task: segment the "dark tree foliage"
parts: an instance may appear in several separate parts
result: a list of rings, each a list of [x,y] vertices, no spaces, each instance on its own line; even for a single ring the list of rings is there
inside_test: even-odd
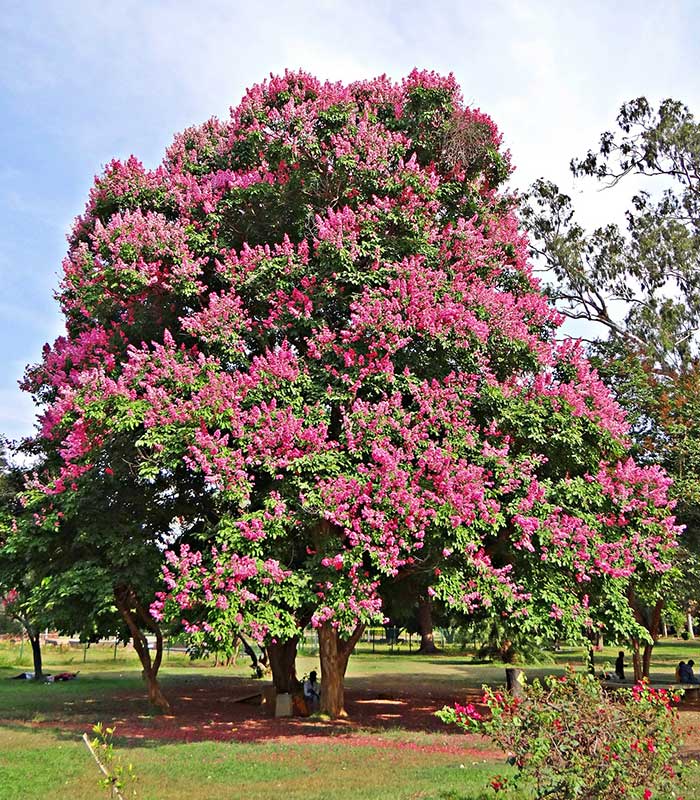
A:
[[[533,186],[522,207],[522,216],[532,236],[532,249],[556,278],[550,290],[565,315],[598,323],[606,328],[611,340],[620,339],[629,350],[640,353],[653,362],[655,371],[671,377],[690,368],[697,357],[697,332],[700,321],[700,127],[687,107],[675,100],[665,100],[655,111],[643,97],[622,105],[617,121],[619,130],[602,134],[598,150],[570,162],[573,175],[593,177],[610,187],[624,180],[645,185],[633,195],[626,214],[627,232],[612,223],[587,233],[575,219],[572,201],[552,183],[541,178]]]

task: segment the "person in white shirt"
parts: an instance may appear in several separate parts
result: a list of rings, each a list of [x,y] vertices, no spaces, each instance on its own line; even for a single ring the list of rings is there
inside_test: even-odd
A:
[[[318,707],[320,699],[320,685],[317,680],[317,672],[313,669],[309,674],[308,678],[306,678],[303,685],[304,697],[311,708],[314,709]]]

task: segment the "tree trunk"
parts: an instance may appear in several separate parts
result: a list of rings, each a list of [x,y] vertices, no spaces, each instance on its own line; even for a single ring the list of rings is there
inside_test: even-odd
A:
[[[421,637],[421,644],[418,652],[424,654],[434,654],[439,652],[434,641],[432,615],[432,604],[430,598],[421,598],[418,605],[417,616],[418,629]]]
[[[171,707],[169,701],[163,693],[157,678],[157,671],[152,669],[144,672],[148,687],[148,697],[149,701],[152,705],[165,713],[171,713]]]
[[[43,672],[41,646],[40,635],[38,632],[27,630],[28,637],[31,644],[33,660],[34,674],[35,681],[43,678]]]
[[[648,679],[650,676],[650,670],[651,658],[654,646],[654,643],[645,643],[643,652],[642,657],[642,673],[643,677]]]
[[[661,623],[661,615],[664,605],[664,601],[660,598],[652,609],[648,629],[652,639],[652,643],[645,643],[644,648],[642,662],[642,676],[648,679],[650,676],[650,668],[652,652],[655,644],[658,640]]]
[[[643,670],[642,661],[640,655],[640,642],[638,638],[632,638],[631,641],[633,653],[633,670],[635,683],[641,681],[643,674]],[[627,594],[628,602],[638,624],[646,628],[644,617],[638,603],[632,584],[630,583],[627,589]]]
[[[498,652],[500,660],[505,664],[514,664],[518,657],[518,653],[511,640],[509,639],[503,639],[498,647]]]
[[[665,619],[663,619],[662,622],[662,634],[664,638],[668,638],[668,630],[667,623]]]
[[[40,632],[29,619],[22,614],[18,614],[12,617],[22,625],[26,633],[32,649],[33,664],[34,670],[34,677],[37,681],[43,678],[43,670],[40,635]]]
[[[695,637],[694,631],[693,618],[692,614],[688,611],[687,618],[687,629],[688,635],[690,639],[694,639]]]
[[[348,639],[342,639],[337,629],[329,622],[325,622],[318,628],[319,656],[321,671],[321,687],[320,712],[333,718],[347,716],[344,707],[344,678],[349,658],[355,646],[361,637],[365,628],[363,624],[358,623]],[[316,551],[323,551],[324,541],[336,531],[340,535],[340,528],[321,518],[311,530]]]
[[[590,645],[588,649],[587,664],[587,671],[591,676],[595,676],[595,653],[594,646]]]
[[[296,659],[299,637],[295,636],[283,642],[276,642],[267,647],[273,683],[278,694],[298,693],[301,688],[301,684],[297,678],[296,669]]]
[[[641,682],[643,675],[643,669],[642,660],[640,656],[640,643],[638,639],[632,639],[633,657],[633,670],[635,683]]]
[[[171,705],[161,690],[157,676],[162,661],[163,649],[163,640],[162,633],[159,627],[142,606],[133,589],[127,586],[115,587],[114,592],[116,604],[131,634],[134,648],[138,655],[143,669],[143,676],[148,686],[148,700],[158,709],[167,713],[171,713]],[[143,631],[143,627],[152,632],[156,638],[156,649],[155,656],[152,660],[146,636]]]
[[[321,712],[335,718],[347,716],[344,707],[344,678],[349,658],[364,629],[363,625],[358,624],[349,639],[345,640],[341,638],[337,630],[329,622],[325,622],[318,630],[319,644],[319,653],[321,669],[321,693],[320,708]]]
[[[662,613],[664,606],[664,600],[659,598],[647,617],[643,612],[637,600],[633,587],[629,585],[628,590],[628,601],[635,617],[636,621],[648,631],[652,641],[644,644],[643,657],[640,653],[640,643],[638,639],[632,639],[633,651],[634,681],[638,682],[644,678],[649,678],[649,673],[652,653],[654,645],[658,639]]]
[[[514,697],[520,697],[523,692],[523,683],[524,673],[521,669],[514,667],[506,667],[506,689]]]

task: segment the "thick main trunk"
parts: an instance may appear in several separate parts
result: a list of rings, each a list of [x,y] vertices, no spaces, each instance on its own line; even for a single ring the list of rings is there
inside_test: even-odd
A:
[[[148,689],[148,700],[158,709],[167,713],[171,713],[171,705],[161,690],[157,677],[162,660],[163,652],[163,640],[162,633],[159,627],[147,613],[140,603],[134,591],[128,586],[115,587],[114,594],[117,607],[131,634],[134,648],[138,655],[143,669],[143,676],[147,683]],[[152,658],[143,628],[148,630],[156,636],[156,649],[154,658]]]
[[[321,712],[333,718],[347,716],[344,707],[344,678],[349,658],[364,629],[359,623],[348,640],[341,639],[337,629],[327,622],[318,629],[319,645],[319,653],[321,669],[321,693],[320,708]]]
[[[695,639],[693,616],[690,612],[687,615],[687,629],[688,635],[690,639]]]
[[[40,636],[40,632],[34,624],[30,620],[22,614],[18,614],[12,618],[20,623],[26,633],[32,649],[33,664],[34,670],[34,675],[35,679],[39,679],[43,678],[43,669],[41,647]]]
[[[143,670],[143,677],[147,684],[148,698],[150,703],[160,710],[166,713],[171,713],[171,707],[169,702],[163,693],[157,677],[160,664],[162,657],[162,640],[156,639],[156,654],[154,659],[151,658],[147,640],[145,636],[141,633],[141,637],[133,637],[133,645],[139,657]]]
[[[149,701],[152,705],[165,713],[171,713],[171,707],[169,701],[163,693],[157,678],[157,673],[152,670],[144,670],[144,673],[148,689],[148,697]]]
[[[628,588],[628,600],[633,611],[636,621],[649,632],[651,641],[644,644],[643,655],[640,651],[640,641],[632,638],[633,652],[634,679],[637,683],[644,678],[649,678],[650,665],[653,648],[660,635],[661,616],[664,606],[664,600],[660,598],[648,614],[644,614],[631,584]]]
[[[418,652],[425,654],[434,654],[439,652],[434,641],[432,615],[432,605],[429,598],[424,598],[419,601],[417,612],[417,618],[418,628],[421,638],[421,644]]]
[[[321,687],[320,712],[333,718],[347,716],[344,707],[344,678],[349,658],[366,627],[358,623],[348,639],[341,638],[337,629],[329,622],[325,622],[318,628],[319,656],[321,671]],[[340,534],[340,529],[325,519],[321,519],[312,529],[314,544],[316,551],[322,551],[327,538],[335,533]]]
[[[321,688],[320,711],[334,718],[347,716],[344,706],[344,677],[346,670],[347,662],[339,652],[337,647],[327,640],[325,646],[322,642],[320,649],[321,677]]]
[[[271,644],[267,648],[273,683],[277,694],[289,693],[293,694],[299,692],[301,688],[301,684],[297,678],[296,669],[296,659],[299,637],[295,636],[285,641]]]
[[[645,643],[642,655],[642,673],[643,677],[648,679],[650,676],[650,668],[651,660],[654,644],[652,643]]]

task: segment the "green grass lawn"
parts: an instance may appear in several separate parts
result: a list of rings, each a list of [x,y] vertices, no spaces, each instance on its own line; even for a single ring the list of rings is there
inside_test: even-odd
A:
[[[417,753],[413,751],[350,746],[340,743],[335,745],[257,744],[204,742],[178,745],[150,743],[140,747],[119,746],[117,750],[123,761],[133,763],[138,779],[137,789],[140,800],[270,800],[275,797],[290,800],[386,800],[390,798],[414,798],[456,800],[477,800],[491,776],[504,768],[493,763],[464,761],[458,756],[441,753]],[[92,800],[110,795],[98,788],[98,773],[86,749],[74,737],[50,730],[22,730],[11,726],[0,729],[0,799],[5,800],[31,800],[50,797],[60,800]]]
[[[368,732],[361,742],[335,737],[247,742],[168,743],[152,740],[116,739],[115,750],[124,762],[132,762],[139,779],[137,788],[139,800],[225,800],[229,798],[302,800],[384,800],[419,798],[426,800],[473,800],[494,795],[487,782],[496,774],[510,771],[502,760],[496,761],[462,737],[397,729]],[[87,730],[93,722],[117,713],[147,717],[152,714],[144,699],[138,661],[132,651],[107,648],[45,649],[46,671],[81,670],[77,682],[50,684],[5,680],[18,672],[31,669],[30,652],[0,644],[0,800],[89,800],[110,796],[99,784],[99,774],[76,729]],[[488,683],[503,682],[503,665],[473,664],[469,657],[455,652],[428,658],[404,652],[374,654],[364,651],[352,657],[346,682],[350,689],[394,690],[453,694]],[[163,663],[162,680],[166,690],[188,680],[194,688],[224,677],[249,678],[246,658],[229,668],[214,667],[212,662],[191,662],[181,654],[173,654]],[[677,661],[698,655],[694,642],[668,641],[656,647],[652,673],[659,681],[671,681]],[[552,655],[552,664],[527,667],[528,676],[564,671],[569,662],[582,668],[584,652],[571,649]],[[700,770],[692,767],[687,798],[700,797]],[[319,666],[316,655],[300,656],[299,672]],[[598,665],[613,662],[618,648],[612,647],[597,655]],[[447,737],[462,750],[439,748]],[[130,705],[119,708],[125,695],[133,696]]]

